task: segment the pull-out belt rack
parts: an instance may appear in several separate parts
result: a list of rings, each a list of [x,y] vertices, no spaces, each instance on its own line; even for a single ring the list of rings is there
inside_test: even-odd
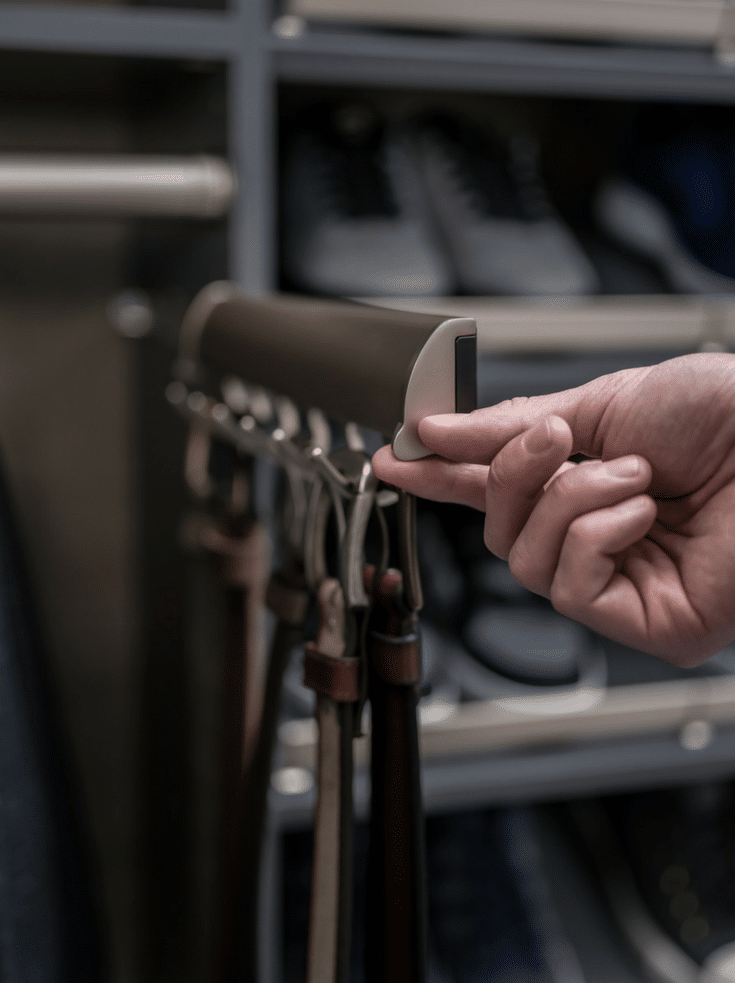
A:
[[[310,610],[317,612],[318,630],[304,648],[304,682],[315,691],[319,730],[318,773],[307,983],[347,983],[351,917],[353,740],[363,729],[365,702],[370,703],[372,797],[367,912],[366,978],[377,983],[423,983],[425,976],[425,892],[417,708],[420,661],[417,619],[422,602],[415,541],[415,499],[377,482],[359,429],[382,434],[404,460],[428,455],[418,436],[418,421],[429,413],[471,411],[476,406],[476,328],[473,319],[393,311],[344,302],[283,296],[250,297],[228,283],[213,283],[194,298],[182,326],[175,381],[168,388],[168,398],[191,423],[185,473],[197,498],[219,502],[203,537],[221,557],[232,601],[228,651],[230,693],[225,706],[223,788],[221,981],[259,981],[258,895],[267,798],[283,675],[290,652],[302,642]],[[263,456],[277,463],[285,478],[279,567],[264,587],[267,557],[253,504],[252,463]],[[276,620],[264,673],[257,634],[252,631],[254,591],[264,597]],[[365,560],[369,529],[378,545],[372,564]]]

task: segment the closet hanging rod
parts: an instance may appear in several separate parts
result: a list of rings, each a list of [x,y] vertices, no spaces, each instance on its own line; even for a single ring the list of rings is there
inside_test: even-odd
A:
[[[216,156],[89,156],[50,154],[2,154],[0,158],[0,213],[26,214],[118,216],[144,216],[213,218],[225,214],[236,190],[236,179],[228,163]]]

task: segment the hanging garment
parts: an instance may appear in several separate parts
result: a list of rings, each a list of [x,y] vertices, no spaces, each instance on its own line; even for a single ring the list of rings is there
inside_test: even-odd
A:
[[[93,894],[89,860],[69,762],[66,755],[46,653],[40,637],[8,492],[0,475],[0,980],[4,983],[97,983],[105,977],[97,908]]]

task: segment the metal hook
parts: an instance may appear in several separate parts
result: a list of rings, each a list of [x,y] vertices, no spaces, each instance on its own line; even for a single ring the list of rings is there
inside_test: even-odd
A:
[[[221,391],[224,401],[236,416],[243,416],[248,412],[250,405],[250,397],[248,389],[244,383],[239,377],[233,376],[226,376],[221,383]]]
[[[223,384],[223,393],[228,402],[217,402],[200,391],[188,392],[182,383],[174,383],[167,391],[167,397],[191,422],[192,434],[187,462],[187,481],[197,497],[204,498],[211,494],[212,488],[207,470],[209,446],[212,434],[233,444],[243,453],[253,456],[269,456],[283,467],[289,487],[289,514],[285,531],[288,547],[302,557],[312,586],[316,586],[326,574],[325,540],[331,503],[335,515],[347,604],[351,607],[365,607],[369,602],[363,586],[362,569],[365,536],[370,515],[376,499],[378,483],[372,472],[369,458],[357,446],[362,440],[356,427],[346,428],[346,435],[353,447],[348,446],[328,455],[332,430],[321,411],[313,410],[306,416],[310,434],[309,452],[302,450],[293,441],[301,430],[301,419],[298,409],[287,399],[271,399],[263,389],[250,389],[233,376]],[[259,422],[273,419],[274,411],[279,425],[272,434],[265,431]],[[249,410],[238,421],[234,408]],[[307,483],[312,485],[311,494],[307,493]]]
[[[353,422],[348,422],[344,428],[345,438],[347,446],[352,450],[360,452],[365,452],[366,446],[358,425]]]
[[[312,408],[307,412],[307,424],[310,435],[310,442],[309,446],[312,448],[320,448],[325,454],[329,454],[331,447],[332,437],[330,424],[325,414],[320,409]]]
[[[249,400],[249,411],[255,419],[261,426],[265,426],[271,423],[274,417],[274,408],[272,400],[265,389],[260,386],[248,386]]]
[[[338,496],[346,499],[351,496],[351,483],[333,463],[321,447],[314,447],[311,451],[309,457],[311,463],[321,478],[334,492]]]
[[[194,416],[188,404],[190,393],[183,382],[177,380],[170,383],[165,390],[166,399],[189,423],[189,429],[184,456],[184,474],[185,482],[192,496],[202,501],[207,500],[214,490],[208,471],[211,438],[208,426]]]
[[[316,592],[319,586],[328,575],[328,567],[326,555],[326,538],[329,516],[333,506],[333,500],[329,490],[322,481],[315,481],[312,487],[307,508],[304,542],[304,574],[309,589]]]
[[[378,481],[373,472],[370,458],[364,458],[357,485],[357,490],[350,508],[343,548],[343,577],[346,602],[350,608],[360,607],[365,608],[369,606],[369,599],[365,590],[363,574],[365,542],[369,520],[375,503]]]
[[[278,424],[278,428],[283,434],[286,440],[292,440],[302,431],[302,424],[300,412],[294,403],[286,397],[280,396],[276,396],[274,400],[274,405]]]

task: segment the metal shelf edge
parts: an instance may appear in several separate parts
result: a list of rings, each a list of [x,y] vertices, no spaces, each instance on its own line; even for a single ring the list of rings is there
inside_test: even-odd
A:
[[[26,50],[141,57],[145,56],[222,59],[233,56],[243,47],[239,18],[231,14],[192,10],[113,8],[78,4],[52,5],[28,3],[0,3],[0,49]]]
[[[441,722],[420,726],[421,755],[426,763],[458,756],[477,755],[501,751],[533,753],[533,749],[586,740],[643,737],[649,734],[677,733],[689,720],[702,720],[713,726],[735,725],[735,679],[718,676],[614,687],[595,695],[591,702],[581,690],[576,694],[580,709],[557,707],[545,697],[536,697],[540,705],[537,713],[527,709],[528,700],[501,699],[457,705]],[[314,720],[294,721],[281,728],[279,762],[281,766],[313,769],[316,750],[317,730]],[[355,758],[358,766],[367,764],[369,749],[366,737],[355,740]]]
[[[392,35],[386,32],[313,29],[310,25],[302,35],[291,39],[269,36],[267,42],[273,55],[276,76],[285,81],[372,84],[382,86],[410,86],[425,88],[577,95],[595,95],[603,97],[668,98],[674,96],[687,101],[735,101],[735,73],[705,48],[612,44],[574,44],[553,41],[494,38],[441,38],[422,35]]]
[[[728,779],[735,774],[735,727],[723,726],[705,748],[694,752],[683,748],[674,732],[559,745],[519,752],[505,752],[423,762],[422,779],[425,810],[429,813],[530,802],[555,801],[579,796],[608,794],[712,780]],[[270,789],[270,813],[274,824],[282,830],[309,826],[313,818],[315,795],[313,787],[305,793],[288,795]],[[369,782],[366,770],[360,767],[355,777],[355,801],[357,818],[364,818],[369,808]]]

